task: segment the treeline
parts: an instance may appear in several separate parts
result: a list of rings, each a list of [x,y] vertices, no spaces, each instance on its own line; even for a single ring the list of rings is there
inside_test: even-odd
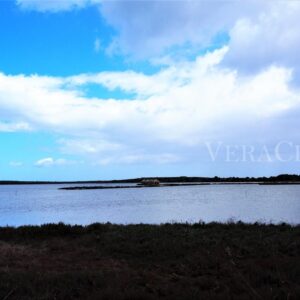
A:
[[[157,179],[161,182],[166,183],[190,183],[201,182],[205,183],[207,182],[226,183],[230,182],[237,183],[241,183],[245,182],[249,183],[253,182],[264,183],[287,183],[300,182],[300,175],[280,174],[282,175],[267,177],[217,177],[219,176],[211,177],[190,177],[186,176],[172,177],[147,177],[130,179],[116,180],[107,180],[85,181],[0,181],[0,185],[34,184],[90,184],[113,183],[138,183],[145,179]]]
[[[188,177],[184,176],[178,177],[156,177],[159,181],[164,182],[169,182],[167,183],[176,182],[190,183],[197,182],[238,182],[271,182],[269,183],[276,182],[300,182],[300,175],[299,175],[280,174],[282,175],[267,177],[217,177],[219,176],[212,177]]]

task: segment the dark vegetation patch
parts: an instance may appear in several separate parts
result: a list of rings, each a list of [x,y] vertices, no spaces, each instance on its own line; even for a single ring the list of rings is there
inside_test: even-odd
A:
[[[176,299],[300,299],[300,226],[280,225],[271,225],[234,223],[224,224],[213,223],[209,224],[196,224],[132,225],[123,226],[108,224],[94,224],[86,227],[61,224],[12,228],[6,227],[0,228],[0,299]]]
[[[136,184],[140,183],[144,180],[158,180],[162,183],[250,183],[273,184],[300,184],[300,175],[296,174],[281,174],[277,176],[265,177],[217,177],[219,176],[211,177],[192,177],[188,176],[166,177],[147,177],[127,179],[115,180],[105,180],[83,181],[6,181],[0,181],[0,185],[4,185],[35,184],[96,184],[111,183],[115,184],[122,183],[136,183]]]

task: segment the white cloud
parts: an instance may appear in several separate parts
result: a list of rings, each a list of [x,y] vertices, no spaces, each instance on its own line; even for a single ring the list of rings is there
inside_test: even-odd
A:
[[[59,158],[61,159],[55,159],[51,157],[47,157],[49,158],[44,158],[39,160],[35,162],[35,166],[40,167],[46,167],[57,166],[61,166],[73,164],[75,163],[74,161],[70,161],[65,159]]]
[[[120,72],[103,72],[96,74],[81,74],[65,78],[38,76],[10,76],[0,73],[0,131],[39,130],[57,133],[63,137],[57,142],[62,153],[82,155],[90,158],[92,163],[105,165],[115,163],[133,164],[145,162],[168,163],[191,160],[196,161],[202,154],[201,145],[207,141],[221,141],[225,143],[263,144],[268,147],[281,140],[300,141],[297,129],[300,125],[300,93],[291,83],[300,82],[300,59],[297,51],[300,45],[300,5],[298,1],[115,1],[84,0],[55,1],[20,0],[16,1],[22,9],[35,10],[43,12],[55,12],[78,9],[95,4],[99,5],[102,16],[118,32],[107,51],[119,51],[140,58],[149,58],[165,68],[152,75],[130,71]],[[99,84],[110,90],[121,89],[124,93],[124,99],[85,98],[84,89],[88,84]],[[220,34],[228,35],[227,45],[220,50],[199,56],[193,61],[185,61],[184,56],[216,43]],[[179,62],[172,54],[177,51],[184,54]],[[56,165],[56,159],[47,158],[45,164]],[[94,50],[98,51],[101,45],[95,39]],[[133,99],[126,99],[126,93],[134,94]]]
[[[271,64],[275,64],[284,65],[299,70],[300,64],[300,59],[298,54],[298,50],[300,46],[300,3],[297,1],[274,1],[273,5],[266,11],[263,11],[254,16],[242,18],[238,19],[235,24],[230,30],[230,36],[229,51],[224,63],[230,66],[234,66],[247,71],[256,71],[261,68],[265,68]]]
[[[256,142],[262,140],[266,143],[270,143],[281,138],[294,140],[299,137],[296,131],[300,124],[300,93],[288,86],[293,77],[291,70],[284,67],[272,66],[256,74],[241,75],[238,71],[220,66],[229,48],[225,48],[199,57],[193,62],[181,62],[168,67],[153,75],[148,75],[132,72],[108,72],[96,74],[86,74],[64,78],[57,78],[33,76],[8,76],[0,73],[0,118],[12,122],[18,120],[27,124],[33,129],[57,133],[65,137],[59,141],[62,152],[69,154],[74,153],[91,157],[95,161],[111,161],[128,162],[152,161],[159,163],[164,160],[170,162],[195,155],[203,142],[211,140]],[[136,93],[136,98],[128,100],[85,98],[81,86],[92,82],[100,83],[111,89],[118,88]],[[40,165],[54,165],[59,163],[51,157],[36,163]]]
[[[111,143],[107,141],[97,138],[97,136],[94,136],[94,139],[90,140],[82,138],[80,139],[62,139],[58,141],[61,146],[61,151],[68,154],[81,154],[98,155],[107,152],[117,151],[124,150],[124,149],[125,148],[120,145],[115,143]]]
[[[109,51],[118,51],[131,54],[137,58],[141,58],[165,55],[170,55],[177,50],[184,57],[190,52],[212,46],[219,43],[219,35],[228,35],[227,45],[229,50],[224,60],[224,65],[248,72],[256,72],[273,64],[294,68],[297,82],[300,83],[300,59],[298,53],[300,42],[300,1],[245,1],[143,1],[137,2],[125,1],[106,1],[101,6],[101,11],[103,16],[119,33],[112,42]]]
[[[28,123],[24,122],[0,122],[0,132],[9,132],[26,131],[30,131],[31,129],[31,128]]]
[[[267,11],[272,4],[268,1],[253,0],[240,2],[241,1],[190,1],[186,0],[178,1],[151,1],[117,0],[113,1],[91,0],[77,0],[59,1],[37,0],[16,0],[18,5],[23,9],[54,13],[64,11],[83,8],[93,5],[100,9],[102,16],[118,33],[107,51],[119,51],[133,54],[138,57],[152,56],[163,52],[174,46],[181,46],[188,43],[189,47],[193,45],[206,46],[211,43],[216,34],[228,32],[233,27],[237,20],[248,17],[256,16],[260,11]]]
[[[38,160],[35,164],[36,166],[41,167],[45,167],[52,166],[54,163],[54,159],[49,157],[50,158],[46,158]]]
[[[202,49],[218,41],[217,35],[227,34],[229,38],[228,44],[229,50],[224,60],[224,65],[248,72],[256,71],[274,64],[282,65],[295,70],[296,78],[300,83],[300,59],[297,51],[300,45],[300,1],[261,1],[257,0],[241,1],[126,1],[119,0],[113,1],[89,0],[50,1],[32,0],[17,0],[18,5],[24,9],[55,12],[95,5],[99,7],[103,18],[118,32],[107,51],[118,51],[131,54],[138,58],[152,57],[172,53],[176,47],[183,48],[183,56],[186,56],[186,49]],[[96,53],[100,48],[100,43],[96,38],[94,46]]]
[[[101,12],[103,16],[109,24],[118,30],[119,34],[113,42],[111,48],[127,53],[134,53],[136,57],[152,56],[156,54],[160,54],[171,47],[180,46],[186,44],[203,47],[209,45],[216,34],[223,32],[227,32],[235,23],[237,19],[255,14],[259,11],[269,6],[269,1],[254,1],[236,1],[105,1],[101,6]]]

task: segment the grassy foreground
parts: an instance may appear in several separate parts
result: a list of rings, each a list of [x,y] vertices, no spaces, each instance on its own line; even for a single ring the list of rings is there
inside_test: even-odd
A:
[[[0,299],[8,300],[13,299],[185,299],[300,299],[300,226],[294,227],[287,225],[249,225],[241,223],[231,224],[199,224],[194,225],[180,224],[167,224],[158,226],[148,225],[134,225],[122,226],[107,224],[94,224],[87,227],[62,225],[46,225],[38,227],[0,228]]]

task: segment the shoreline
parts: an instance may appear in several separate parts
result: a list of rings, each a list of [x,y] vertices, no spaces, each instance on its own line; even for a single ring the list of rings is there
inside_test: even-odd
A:
[[[210,185],[210,183],[189,183],[185,184],[183,183],[175,184],[177,183],[171,184],[167,184],[161,183],[163,184],[155,185],[142,185],[136,184],[138,185],[124,186],[75,186],[59,188],[59,190],[82,190],[101,189],[127,189],[146,188],[154,188],[167,187],[186,186],[193,186],[206,185]]]
[[[158,177],[145,177],[126,179],[102,180],[77,180],[49,181],[28,181],[6,180],[0,180],[0,185],[22,185],[45,184],[70,184],[74,185],[87,184],[130,184],[134,183],[136,184],[140,183],[144,180],[151,180],[155,179],[162,183],[167,184],[193,184],[191,183],[198,184],[200,183],[205,184],[271,184],[300,184],[300,175],[286,174],[279,174],[281,175],[266,177],[217,177],[219,176],[211,177],[196,177],[186,176],[164,177],[156,176]]]
[[[115,185],[117,186],[78,186],[64,187],[58,189],[60,190],[85,190],[118,189],[126,189],[147,188],[152,188],[169,187],[190,186],[197,186],[218,185],[300,185],[300,182],[205,182],[201,183],[171,183],[173,184],[162,183],[158,185],[141,185],[137,184],[137,185],[126,186],[126,185],[121,186]]]

